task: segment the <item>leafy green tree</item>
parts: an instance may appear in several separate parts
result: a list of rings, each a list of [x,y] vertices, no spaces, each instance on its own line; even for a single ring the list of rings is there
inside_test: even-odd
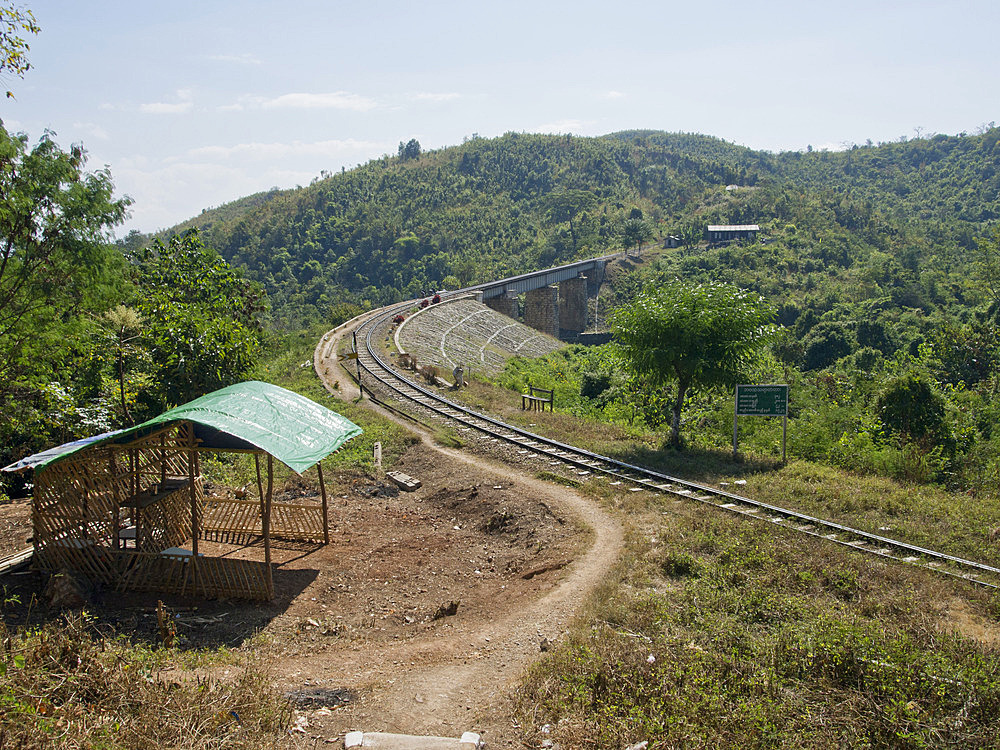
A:
[[[5,1],[0,4],[0,78],[9,73],[22,78],[31,66],[26,55],[30,48],[24,35],[39,33],[40,29],[31,10]],[[6,93],[7,98],[13,98],[13,93],[9,89]]]
[[[597,200],[593,193],[583,190],[572,189],[570,190],[562,190],[551,193],[544,199],[548,218],[553,222],[558,223],[568,222],[573,252],[577,251],[578,237],[574,221],[579,214],[596,206]]]
[[[622,225],[622,242],[625,247],[635,246],[637,253],[641,251],[642,244],[650,239],[653,235],[652,227],[644,219],[638,218],[630,218]]]
[[[0,403],[16,383],[26,384],[36,375],[47,379],[56,360],[64,356],[69,323],[82,311],[101,307],[116,279],[120,279],[120,258],[111,243],[110,229],[124,220],[130,200],[113,198],[114,187],[108,171],[85,173],[86,155],[80,145],[63,152],[47,133],[34,148],[29,148],[26,134],[11,135],[0,125]]]
[[[230,266],[213,250],[205,246],[195,232],[172,236],[167,243],[157,240],[132,254],[138,296],[137,309],[147,322],[145,344],[150,353],[153,369],[151,390],[143,395],[148,409],[155,411],[190,400],[213,390],[240,381],[250,372],[259,355],[263,328],[261,318],[266,308],[266,298],[260,285],[245,279],[239,271]]]
[[[1000,224],[992,228],[990,236],[977,239],[980,253],[980,273],[983,284],[994,302],[1000,302]]]
[[[626,364],[652,387],[668,392],[671,385],[675,383],[676,391],[673,399],[670,442],[675,446],[680,446],[680,425],[682,409],[689,390],[722,386],[731,387],[748,376],[758,356],[774,334],[773,311],[759,295],[717,282],[698,284],[676,280],[665,285],[647,289],[631,304],[616,309],[611,318],[611,327],[617,344]]]
[[[804,360],[803,369],[808,370],[821,369],[830,365],[838,359],[851,353],[853,349],[851,338],[844,325],[834,322],[823,321],[811,328],[803,343],[804,349]]]
[[[406,161],[415,159],[421,155],[421,147],[417,139],[412,139],[406,143],[400,142],[398,148],[398,155],[401,160]]]

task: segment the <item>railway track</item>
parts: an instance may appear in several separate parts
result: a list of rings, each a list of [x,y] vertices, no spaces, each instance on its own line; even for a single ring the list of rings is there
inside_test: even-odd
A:
[[[357,369],[369,397],[399,411],[380,394],[373,396],[372,387],[382,390],[387,398],[413,405],[434,421],[450,423],[462,431],[480,435],[483,440],[501,441],[515,447],[520,454],[532,453],[552,466],[569,466],[578,477],[602,476],[613,485],[623,485],[627,491],[648,490],[713,507],[721,511],[764,522],[895,562],[915,566],[991,589],[1000,589],[1000,569],[984,564],[911,544],[762,502],[730,492],[685,480],[595,453],[539,435],[471,410],[409,379],[382,356],[376,343],[386,334],[393,316],[412,308],[412,303],[405,303],[368,318],[355,331]],[[332,356],[328,345],[324,355]]]

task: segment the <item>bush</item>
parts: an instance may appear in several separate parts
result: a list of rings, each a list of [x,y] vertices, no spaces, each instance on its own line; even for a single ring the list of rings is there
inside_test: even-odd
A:
[[[938,441],[947,435],[945,420],[945,403],[943,397],[934,390],[929,381],[914,373],[909,373],[889,381],[877,399],[877,411],[884,425],[890,430],[902,436],[918,442]]]

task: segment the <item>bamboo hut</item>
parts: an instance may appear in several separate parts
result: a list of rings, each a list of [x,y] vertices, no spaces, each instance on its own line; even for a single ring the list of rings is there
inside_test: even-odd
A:
[[[328,505],[321,461],[362,431],[357,425],[318,404],[283,388],[260,382],[245,382],[218,390],[129,429],[106,433],[66,444],[26,458],[2,469],[7,472],[36,471],[32,511],[35,567],[49,571],[67,570],[122,591],[143,591],[267,600],[274,596],[271,560],[272,537],[329,543]],[[257,500],[205,497],[199,457],[204,451],[252,453],[255,459]],[[322,505],[272,502],[275,458],[298,473],[318,464]],[[199,540],[245,543],[262,538],[263,561],[209,556],[199,552]]]

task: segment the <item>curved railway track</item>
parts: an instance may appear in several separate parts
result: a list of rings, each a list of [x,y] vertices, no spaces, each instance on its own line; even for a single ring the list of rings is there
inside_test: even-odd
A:
[[[579,476],[604,476],[613,485],[626,485],[629,491],[648,490],[707,505],[722,511],[765,522],[896,562],[923,568],[939,574],[962,579],[979,586],[1000,590],[1000,569],[984,564],[914,545],[787,509],[620,461],[545,437],[476,412],[408,379],[379,353],[376,341],[387,332],[392,317],[413,307],[410,301],[368,317],[354,331],[358,373],[362,378],[362,387],[373,399],[398,411],[380,395],[373,396],[372,387],[383,390],[388,398],[414,405],[433,420],[457,425],[459,430],[478,433],[485,440],[502,441],[516,447],[519,453],[534,453],[552,465],[568,465]],[[330,344],[320,355],[330,359]]]

